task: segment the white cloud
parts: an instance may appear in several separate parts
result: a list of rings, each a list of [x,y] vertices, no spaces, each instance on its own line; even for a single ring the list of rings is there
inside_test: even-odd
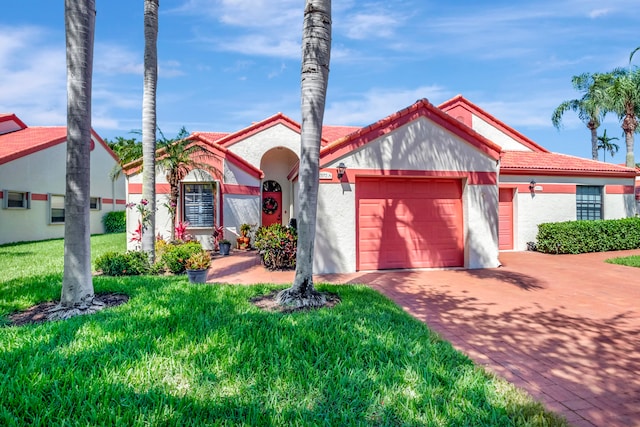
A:
[[[296,59],[300,57],[300,44],[296,41],[285,39],[279,39],[263,35],[255,34],[251,35],[241,36],[236,38],[217,41],[217,49],[223,51],[240,53],[245,55]]]
[[[589,14],[589,17],[593,19],[603,16],[607,15],[612,11],[609,9],[594,9],[596,10],[592,10]]]
[[[273,71],[268,74],[268,78],[271,79],[275,78],[283,74],[287,68],[286,64],[284,63],[282,63],[280,67],[278,69]]]
[[[454,95],[440,86],[425,86],[409,89],[374,88],[363,94],[351,94],[348,101],[333,101],[326,106],[325,123],[333,125],[345,125],[364,126],[375,122],[413,104],[420,99],[427,98],[432,104],[436,105]]]
[[[142,76],[144,67],[143,64],[143,53],[133,52],[120,45],[104,43],[96,43],[94,50],[94,73],[103,73],[112,75],[121,74],[136,74]]]
[[[401,20],[388,13],[363,13],[356,14],[345,19],[341,26],[346,33],[347,37],[358,40],[366,40],[391,37],[395,32],[396,28],[401,24]]]
[[[0,27],[0,73],[3,77],[0,81],[0,111],[7,112],[15,112],[29,125],[60,124],[65,123],[66,107],[66,57],[64,48],[51,45],[45,43],[47,35],[44,30],[34,27]]]

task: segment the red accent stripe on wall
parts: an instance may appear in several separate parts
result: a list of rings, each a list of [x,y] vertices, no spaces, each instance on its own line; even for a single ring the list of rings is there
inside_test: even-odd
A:
[[[142,194],[142,184],[133,183],[129,183],[131,184],[128,184],[129,193],[132,194]],[[156,184],[156,194],[170,194],[170,185],[168,184]]]
[[[542,187],[542,190],[535,190],[535,193],[542,194],[576,194],[576,184],[559,184],[537,183],[535,187]],[[531,193],[528,182],[527,184],[515,184],[515,189],[516,187],[519,193]],[[501,186],[501,188],[511,186],[510,184],[505,184],[505,186]]]
[[[355,185],[356,177],[363,177],[367,176],[378,177],[382,176],[397,177],[438,178],[449,178],[456,179],[467,178],[470,185],[497,185],[497,174],[493,172],[476,172],[454,171],[434,171],[412,170],[389,170],[367,169],[347,169],[342,179],[338,181],[336,168],[323,168],[320,172],[327,172],[332,174],[332,179],[321,179],[319,183],[333,183],[348,182]]]
[[[253,196],[260,195],[260,187],[246,186],[242,185],[222,184],[222,193],[226,194],[243,195],[251,195]]]
[[[606,188],[606,194],[634,194],[635,191],[634,186],[616,185],[607,185]]]
[[[121,205],[125,205],[127,203],[126,200],[122,199],[116,199],[116,204]]]
[[[47,201],[48,199],[48,195],[46,194],[42,194],[32,193],[31,196],[31,200],[34,201]]]

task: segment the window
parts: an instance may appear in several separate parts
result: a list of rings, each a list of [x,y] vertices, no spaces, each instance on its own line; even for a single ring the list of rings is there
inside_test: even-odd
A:
[[[8,209],[30,209],[30,204],[31,198],[29,192],[21,192],[17,191],[3,190],[2,194],[3,200],[3,208]]]
[[[93,210],[101,210],[101,198],[97,197],[90,197],[90,209]]]
[[[189,223],[191,227],[213,227],[215,220],[215,205],[214,201],[215,189],[213,183],[203,183],[199,184],[183,184],[183,207],[184,205],[183,215],[184,221]]]
[[[576,186],[576,192],[577,220],[597,220],[602,219],[602,187],[598,186]]]
[[[65,197],[60,195],[53,195],[49,194],[50,214],[50,224],[63,224],[65,220],[65,216],[64,201]]]

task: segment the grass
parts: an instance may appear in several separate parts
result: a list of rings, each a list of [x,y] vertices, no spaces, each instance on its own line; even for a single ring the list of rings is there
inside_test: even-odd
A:
[[[141,277],[94,277],[95,292],[122,292],[131,296],[128,303],[99,313],[47,324],[0,328],[0,426],[36,425],[115,425],[138,426],[260,425],[507,426],[557,426],[566,424],[512,385],[487,373],[381,294],[363,286],[317,286],[322,290],[338,293],[343,302],[332,309],[286,314],[264,312],[250,304],[249,299],[278,288],[272,285],[239,286],[219,285],[189,285],[185,276]],[[0,318],[36,302],[59,298],[62,267],[61,241],[0,246],[0,271],[7,272],[0,280]],[[94,254],[124,245],[124,235],[93,236]]]
[[[608,263],[621,265],[640,268],[640,255],[633,255],[631,256],[614,258],[606,260]]]

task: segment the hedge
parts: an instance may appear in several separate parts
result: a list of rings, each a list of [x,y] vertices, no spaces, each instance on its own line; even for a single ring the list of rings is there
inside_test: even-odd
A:
[[[139,251],[128,251],[124,253],[120,253],[111,251],[104,254],[96,259],[95,264],[96,270],[100,270],[104,275],[111,276],[126,276],[147,274],[152,270],[147,253]]]
[[[640,248],[640,217],[611,220],[582,221],[571,221],[555,223],[543,223],[538,225],[537,244],[537,250],[544,253],[571,254],[636,249]]]
[[[105,233],[121,233],[126,231],[126,211],[112,211],[107,213],[103,217],[103,222]]]

